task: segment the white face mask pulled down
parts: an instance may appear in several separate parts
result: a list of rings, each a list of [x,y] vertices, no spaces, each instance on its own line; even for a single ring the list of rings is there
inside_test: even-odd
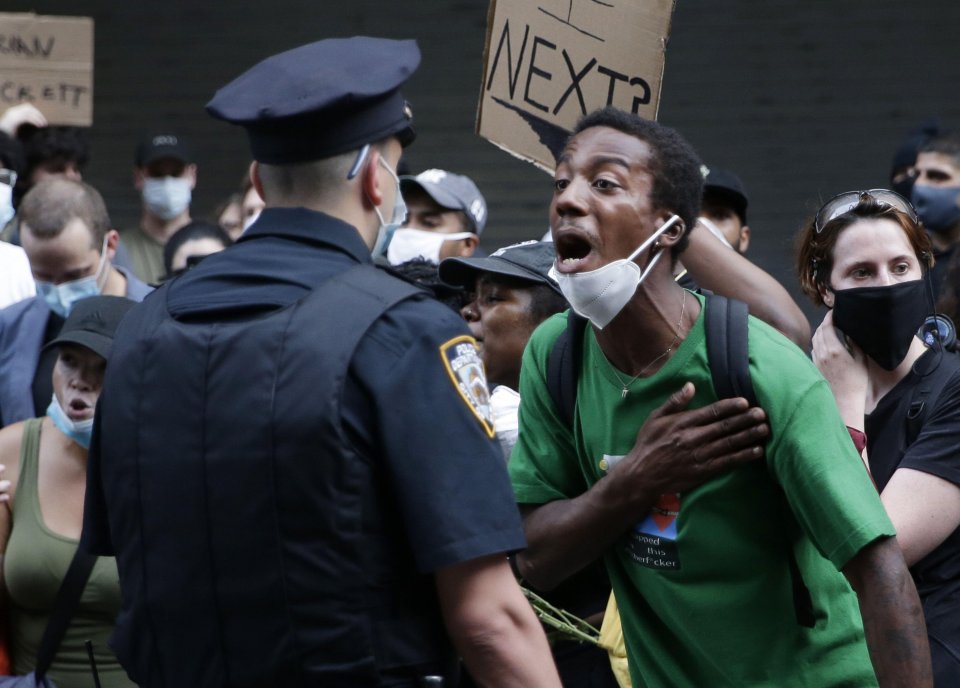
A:
[[[557,282],[562,292],[575,312],[588,319],[596,327],[602,330],[615,318],[631,299],[639,286],[646,278],[663,254],[664,249],[659,249],[643,270],[633,260],[652,244],[660,236],[680,220],[680,216],[674,215],[662,225],[627,258],[615,260],[595,270],[580,273],[566,274],[558,272],[554,264],[549,273]]]
[[[461,240],[473,236],[472,232],[463,232],[448,234],[418,229],[406,228],[396,229],[386,254],[390,265],[398,265],[417,258],[422,258],[437,265],[440,261],[440,252],[444,243],[448,241]]]

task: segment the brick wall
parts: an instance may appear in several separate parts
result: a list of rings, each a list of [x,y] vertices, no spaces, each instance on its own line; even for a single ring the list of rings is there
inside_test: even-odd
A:
[[[794,288],[788,253],[793,232],[821,199],[843,190],[885,185],[892,154],[904,132],[926,116],[936,114],[949,126],[960,126],[960,63],[956,32],[960,24],[960,3],[947,0],[907,3],[896,0],[773,0],[681,0],[675,9],[659,119],[684,131],[708,163],[738,171],[751,195],[752,258]],[[488,2],[481,0],[420,0],[416,2],[303,0],[195,2],[7,0],[3,10],[93,16],[96,23],[95,125],[91,133],[93,154],[86,178],[104,193],[118,228],[137,222],[139,201],[130,183],[133,147],[143,131],[157,127],[177,130],[193,141],[201,173],[194,205],[194,215],[204,216],[235,187],[248,162],[243,132],[209,118],[202,108],[217,87],[269,54],[326,36],[362,34],[418,38],[425,59],[409,90],[421,137],[408,156],[412,168],[445,167],[472,175],[492,206],[484,244],[488,250],[515,240],[539,236],[545,229],[550,179],[473,134]]]

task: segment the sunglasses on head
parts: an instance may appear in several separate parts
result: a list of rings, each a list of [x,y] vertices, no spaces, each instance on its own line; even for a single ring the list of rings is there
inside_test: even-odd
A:
[[[822,206],[816,215],[814,225],[816,233],[819,234],[827,224],[836,218],[850,211],[862,202],[871,200],[883,206],[887,206],[907,214],[914,223],[919,223],[918,217],[915,210],[909,201],[898,193],[885,189],[869,189],[871,190],[850,191],[839,194],[828,201]]]

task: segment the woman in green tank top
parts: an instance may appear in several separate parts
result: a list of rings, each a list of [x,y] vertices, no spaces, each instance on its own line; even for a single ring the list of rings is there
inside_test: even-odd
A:
[[[47,346],[60,347],[53,373],[54,394],[46,416],[21,422],[0,430],[0,459],[9,482],[2,498],[8,505],[0,507],[0,583],[4,608],[2,617],[8,625],[8,643],[15,675],[32,672],[55,598],[78,545],[82,525],[89,439],[113,334],[122,317],[134,303],[119,297],[97,296],[78,301],[57,338]],[[105,688],[125,688],[133,685],[107,645],[120,605],[120,590],[115,559],[99,557],[47,675],[61,688],[87,688],[95,684],[85,642],[91,641],[101,685]]]

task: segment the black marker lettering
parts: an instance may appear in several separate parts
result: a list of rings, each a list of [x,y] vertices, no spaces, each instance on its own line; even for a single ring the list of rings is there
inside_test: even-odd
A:
[[[553,110],[553,114],[556,115],[572,92],[576,91],[579,102],[581,113],[585,115],[587,111],[583,93],[580,87],[580,82],[593,67],[598,62],[593,57],[581,71],[577,73],[566,50],[563,48],[562,53],[572,80],[570,85],[560,98]]]
[[[511,101],[514,98],[515,90],[520,73],[530,28],[526,26],[520,50],[515,68],[512,59],[512,51],[510,39],[509,21],[505,21],[504,28],[501,34],[498,46],[490,72],[486,88],[488,91],[492,88],[493,81],[504,44],[506,42],[507,52],[507,63],[509,92]]]
[[[556,45],[545,40],[539,37],[535,37],[531,53],[531,58],[525,88],[524,97],[524,101],[529,104],[544,112],[549,112],[548,107],[535,101],[530,98],[530,87],[533,76],[536,75],[548,81],[552,80],[552,74],[536,67],[535,64],[537,49],[539,45],[544,45],[552,50],[556,50]]]

